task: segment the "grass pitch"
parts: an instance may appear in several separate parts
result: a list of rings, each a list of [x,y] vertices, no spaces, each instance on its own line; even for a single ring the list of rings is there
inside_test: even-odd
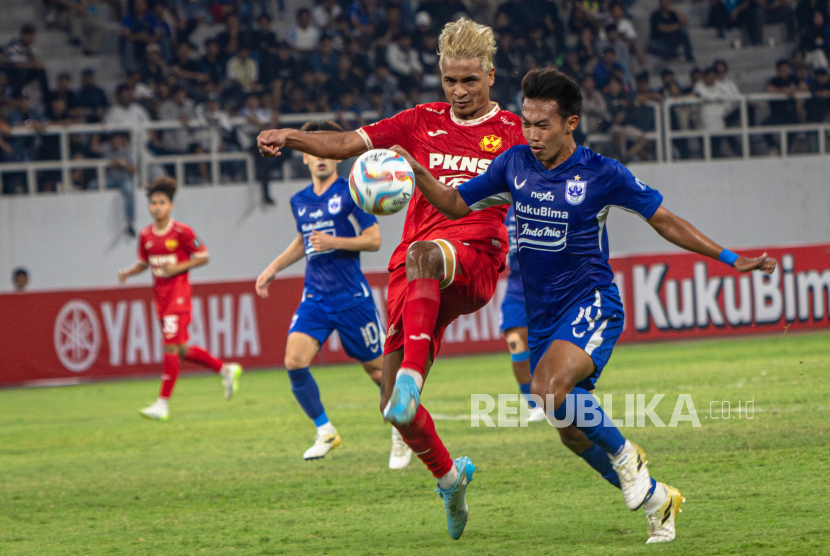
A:
[[[559,443],[555,431],[545,423],[531,423],[528,428],[471,428],[469,420],[437,420],[437,428],[453,456],[468,455],[479,468],[467,494],[471,517],[462,539],[453,542],[447,534],[442,502],[433,491],[434,482],[419,460],[400,472],[387,469],[390,429],[379,419],[377,390],[357,365],[315,369],[328,415],[342,435],[344,446],[320,462],[306,463],[301,458],[315,431],[293,399],[284,372],[260,372],[244,375],[238,398],[225,403],[218,376],[183,378],[177,386],[168,423],[140,420],[136,410],[155,397],[157,381],[130,381],[70,387],[0,391],[0,554],[6,555],[391,554],[401,555],[612,554],[777,554],[805,555],[830,554],[830,506],[827,502],[827,479],[830,475],[830,333],[748,339],[627,346],[618,347],[596,393],[615,395],[614,417],[622,417],[624,393],[666,394],[656,411],[667,425],[679,394],[692,394],[702,427],[682,421],[677,428],[630,428],[622,431],[648,451],[652,476],[678,487],[687,499],[673,544],[646,546],[646,520],[642,511],[628,512],[619,493]],[[450,417],[470,414],[470,394],[515,393],[507,354],[438,360],[422,398],[430,412]],[[734,418],[737,404],[754,399],[754,418],[712,419],[722,416],[722,401],[730,401]]]

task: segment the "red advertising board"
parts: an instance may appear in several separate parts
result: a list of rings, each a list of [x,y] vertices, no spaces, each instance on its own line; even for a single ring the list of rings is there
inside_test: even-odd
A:
[[[765,248],[781,264],[772,276],[740,274],[715,261],[687,253],[616,257],[611,262],[626,308],[626,323],[621,342],[718,336],[830,327],[830,244]],[[162,353],[160,328],[154,313],[151,290],[147,287],[122,287],[102,289],[0,294],[0,313],[2,317],[0,385],[26,384],[35,381],[56,382],[160,373]],[[191,343],[204,347],[223,360],[236,361],[249,368],[281,367],[287,330],[302,291],[302,278],[284,278],[272,283],[268,300],[254,295],[253,280],[194,284],[193,314],[190,329]],[[503,279],[494,299],[479,312],[459,318],[446,332],[441,354],[450,355],[503,351],[505,347],[499,332],[499,305],[505,286]],[[367,274],[380,313],[385,320],[386,272]],[[320,351],[319,364],[348,361],[335,334]],[[197,368],[184,363],[184,373]]]

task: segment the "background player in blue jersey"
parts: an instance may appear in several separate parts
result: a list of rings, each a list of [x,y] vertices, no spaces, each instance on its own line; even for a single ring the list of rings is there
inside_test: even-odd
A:
[[[512,206],[507,213],[505,221],[509,240],[508,267],[509,271],[505,293],[500,309],[500,331],[505,338],[511,355],[512,369],[520,388],[521,396],[530,407],[527,421],[541,421],[545,419],[545,414],[543,408],[535,403],[530,395],[531,381],[531,376],[529,360],[530,354],[527,346],[528,336],[525,302],[517,254],[516,219]]]
[[[291,206],[298,230],[297,238],[259,275],[256,284],[257,293],[262,297],[268,297],[268,286],[277,273],[306,256],[306,267],[303,297],[290,325],[286,347],[285,364],[294,394],[299,404],[317,427],[315,442],[302,456],[307,460],[323,458],[328,452],[341,445],[340,436],[330,422],[321,403],[319,389],[309,370],[310,363],[332,331],[337,331],[347,355],[361,362],[370,379],[379,385],[382,372],[382,353],[385,335],[369,286],[360,269],[359,251],[377,251],[380,247],[381,237],[376,218],[358,208],[351,199],[347,182],[336,174],[337,161],[304,154],[303,159],[312,173],[312,184],[291,197]],[[412,454],[393,427],[393,450],[390,456],[390,468],[406,467]],[[323,121],[304,124],[302,131],[343,131],[335,122]]]
[[[634,177],[623,165],[575,144],[572,133],[578,125],[582,99],[580,88],[568,77],[553,69],[531,70],[523,80],[523,132],[528,144],[511,148],[493,161],[486,173],[454,189],[442,185],[410,157],[420,190],[431,203],[449,218],[459,218],[491,204],[512,203],[516,214],[518,256],[527,306],[531,370],[533,374],[531,392],[543,399],[549,420],[558,427],[562,442],[622,491],[629,509],[644,508],[649,521],[649,543],[672,541],[675,537],[675,520],[683,498],[677,489],[654,481],[648,473],[644,450],[625,439],[590,394],[623,328],[623,309],[608,260],[608,239],[605,224],[609,208],[614,205],[642,216],[663,238],[684,249],[719,260],[740,271],[774,272],[776,262],[765,254],[754,258],[742,257],[717,245],[687,222],[662,207],[662,195]]]

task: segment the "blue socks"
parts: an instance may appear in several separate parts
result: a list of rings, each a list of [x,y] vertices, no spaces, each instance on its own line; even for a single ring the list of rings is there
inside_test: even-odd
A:
[[[554,417],[559,420],[566,420],[573,424],[592,442],[597,445],[609,455],[613,455],[619,452],[625,444],[625,439],[619,431],[611,422],[599,405],[596,399],[583,388],[575,387],[565,400],[554,412]]]
[[[297,401],[309,418],[313,420],[315,425],[319,427],[328,423],[328,419],[326,415],[320,399],[320,393],[316,382],[310,372],[308,367],[300,369],[292,370],[288,370],[288,375],[291,382],[291,389]]]
[[[606,480],[611,484],[617,488],[621,488],[619,478],[613,468],[609,455],[601,448],[595,444],[591,447],[578,455],[582,458]],[[653,493],[654,486],[651,488]]]

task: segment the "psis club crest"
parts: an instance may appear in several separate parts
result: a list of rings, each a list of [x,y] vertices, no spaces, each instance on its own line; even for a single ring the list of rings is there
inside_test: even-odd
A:
[[[574,180],[569,180],[566,182],[565,197],[567,202],[572,205],[578,205],[584,201],[586,194],[587,185],[586,181],[580,181],[578,174]]]
[[[498,151],[502,146],[502,140],[500,136],[494,135],[483,136],[479,145],[482,151],[493,153]]]

